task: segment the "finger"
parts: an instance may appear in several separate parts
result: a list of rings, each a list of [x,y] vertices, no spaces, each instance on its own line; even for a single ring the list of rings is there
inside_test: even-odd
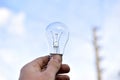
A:
[[[56,75],[56,74],[59,70],[61,66],[62,60],[62,56],[57,54],[56,55],[52,55],[52,56],[47,66],[46,72],[48,72],[49,73],[50,71],[50,74]]]
[[[32,61],[31,63],[33,66],[34,67],[36,68],[34,69],[42,70],[43,67],[47,65],[50,58],[51,57],[47,55],[47,56],[40,57]]]
[[[69,76],[65,75],[57,75],[55,80],[70,80]]]
[[[70,69],[69,65],[65,64],[62,64],[58,72],[58,74],[64,73],[68,73],[70,70]]]

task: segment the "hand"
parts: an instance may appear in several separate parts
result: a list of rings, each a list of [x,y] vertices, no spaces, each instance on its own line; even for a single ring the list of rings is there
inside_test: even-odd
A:
[[[38,58],[27,64],[21,69],[21,71],[20,75],[19,80],[69,80],[69,76],[65,75],[62,74],[64,73],[68,73],[70,70],[69,66],[66,64],[62,64],[62,56],[58,55],[52,55],[50,59],[50,56],[46,56]],[[63,75],[60,75],[61,74]]]

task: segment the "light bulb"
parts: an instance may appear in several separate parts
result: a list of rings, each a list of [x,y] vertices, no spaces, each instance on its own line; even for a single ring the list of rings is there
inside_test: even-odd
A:
[[[49,44],[50,52],[50,54],[59,54],[63,55],[65,48],[66,45],[69,38],[69,34],[68,29],[66,25],[60,22],[54,22],[50,24],[46,27],[46,31]]]

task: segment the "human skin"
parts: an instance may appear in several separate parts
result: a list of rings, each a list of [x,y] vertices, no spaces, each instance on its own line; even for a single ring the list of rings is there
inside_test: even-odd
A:
[[[70,80],[69,76],[68,76],[63,73],[68,73],[70,71],[70,67],[66,64],[62,64],[62,56],[60,55],[53,55],[50,57],[51,56],[46,56],[40,57],[34,60],[27,64],[22,68],[20,73],[19,80]]]

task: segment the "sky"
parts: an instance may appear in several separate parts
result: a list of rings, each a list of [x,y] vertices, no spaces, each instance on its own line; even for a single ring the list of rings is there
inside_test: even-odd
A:
[[[100,52],[99,50],[100,56],[104,59],[100,62],[100,66],[102,70],[102,80],[119,80],[118,71],[120,71],[120,37],[119,38],[120,30],[120,0],[0,0],[0,66],[0,80],[17,80],[19,77],[20,69],[27,63],[35,59],[35,58],[49,54],[49,47],[47,39],[45,33],[45,29],[50,23],[58,21],[63,23],[66,24],[69,29],[70,35],[70,37],[63,56],[63,63],[69,64],[71,69],[70,73],[68,75],[70,76],[71,80],[97,80],[96,77],[95,56],[93,44],[93,33],[92,31],[93,27],[97,26],[98,27],[97,36],[99,37],[98,44],[100,46]]]

